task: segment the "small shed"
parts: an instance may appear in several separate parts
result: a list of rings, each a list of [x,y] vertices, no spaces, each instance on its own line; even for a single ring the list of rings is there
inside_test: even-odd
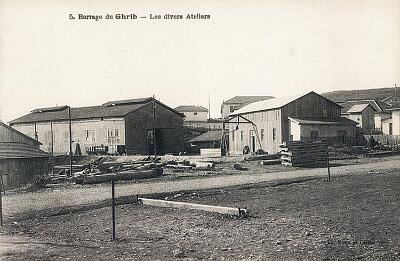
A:
[[[208,148],[220,148],[221,141],[222,135],[222,131],[220,130],[213,130],[204,133],[194,138],[189,141],[192,145],[196,145],[197,146],[201,149]]]
[[[49,154],[39,149],[41,143],[21,133],[7,125],[0,122],[0,175],[2,175],[2,180],[6,189],[14,188],[32,181],[33,177],[37,175],[44,175],[48,173],[48,164]]]

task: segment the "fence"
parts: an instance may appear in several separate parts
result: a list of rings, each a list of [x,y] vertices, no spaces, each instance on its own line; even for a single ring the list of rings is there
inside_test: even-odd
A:
[[[381,135],[364,135],[365,139],[368,141],[370,140],[371,136],[373,137],[375,141],[382,144],[382,145],[397,146],[400,144],[400,136],[398,135],[389,135],[383,134]]]

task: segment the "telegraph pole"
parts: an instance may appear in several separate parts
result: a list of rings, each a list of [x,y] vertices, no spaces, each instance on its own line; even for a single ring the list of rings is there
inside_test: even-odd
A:
[[[52,169],[52,176],[54,173],[54,145],[53,130],[53,124],[51,120],[50,124],[51,140],[51,155],[52,159],[51,157]]]
[[[158,156],[157,155],[156,138],[156,104],[154,94],[153,97],[153,137],[154,153],[154,157]]]
[[[71,117],[71,108],[72,107],[68,106],[68,112],[69,128],[69,154],[70,166],[69,171],[70,169],[69,176],[72,176],[72,165],[73,161],[72,156],[72,134]]]

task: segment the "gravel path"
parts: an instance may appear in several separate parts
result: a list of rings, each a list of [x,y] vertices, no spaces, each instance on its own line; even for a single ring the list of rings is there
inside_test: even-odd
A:
[[[118,184],[116,187],[116,197],[122,196],[141,195],[157,193],[166,193],[190,190],[190,191],[197,190],[221,188],[238,185],[272,181],[282,179],[288,179],[306,177],[320,177],[327,176],[327,172],[326,168],[320,168],[316,169],[305,169],[271,173],[252,173],[251,169],[242,173],[244,174],[227,175],[205,178],[155,182]],[[111,194],[111,188],[107,186],[87,187],[79,187],[55,189],[51,191],[44,191],[7,195],[3,199],[4,217],[16,216],[20,213],[26,213],[30,211],[76,206],[97,203],[109,199]],[[331,176],[344,175],[369,172],[373,170],[380,170],[391,169],[400,167],[400,162],[399,157],[394,157],[393,159],[381,162],[353,165],[335,167],[331,168]]]

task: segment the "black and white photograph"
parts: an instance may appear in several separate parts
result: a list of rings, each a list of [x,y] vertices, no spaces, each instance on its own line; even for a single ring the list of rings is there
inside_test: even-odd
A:
[[[400,0],[165,0],[56,0],[0,0],[0,260],[316,260],[400,260]]]

